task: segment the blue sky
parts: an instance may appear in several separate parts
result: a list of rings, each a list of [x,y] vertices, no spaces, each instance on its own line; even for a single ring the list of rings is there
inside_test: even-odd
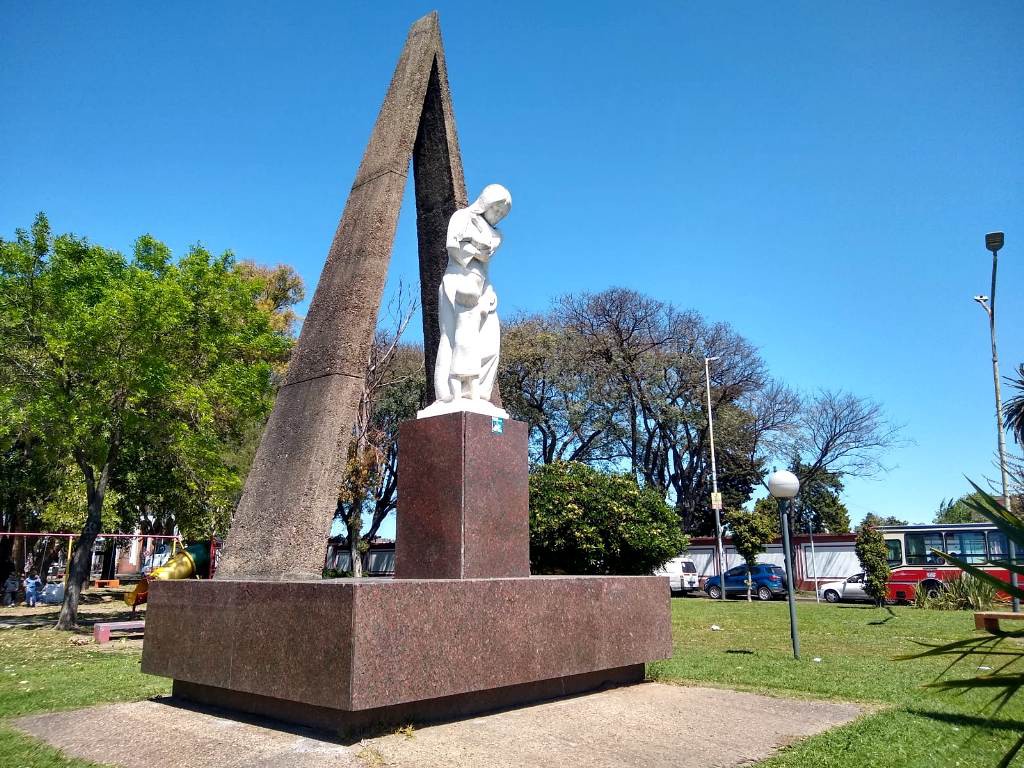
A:
[[[729,323],[759,347],[773,375],[803,390],[840,388],[881,401],[909,443],[886,457],[892,471],[877,479],[850,481],[845,499],[856,521],[869,511],[927,522],[941,499],[966,491],[964,478],[994,476],[995,435],[987,324],[972,295],[988,292],[990,261],[982,236],[992,228],[1007,231],[1000,272],[1000,353],[1006,374],[1024,360],[1024,87],[1024,5],[1018,2],[704,3],[439,3],[469,194],[494,180],[509,186],[515,199],[503,249],[492,270],[505,309],[540,310],[561,293],[625,285]],[[196,241],[261,262],[294,264],[312,290],[409,24],[433,6],[410,3],[8,3],[0,4],[0,234],[8,237],[44,209],[57,231],[75,231],[107,246],[128,249],[137,235],[149,231],[179,252]],[[389,280],[415,283],[415,231],[407,194]]]

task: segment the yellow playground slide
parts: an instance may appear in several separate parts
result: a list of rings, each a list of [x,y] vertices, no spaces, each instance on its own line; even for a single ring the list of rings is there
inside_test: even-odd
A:
[[[150,582],[156,580],[178,580],[205,577],[209,575],[210,557],[210,542],[201,542],[182,549],[170,558],[165,564],[154,569],[123,596],[125,603],[133,608],[147,601]]]

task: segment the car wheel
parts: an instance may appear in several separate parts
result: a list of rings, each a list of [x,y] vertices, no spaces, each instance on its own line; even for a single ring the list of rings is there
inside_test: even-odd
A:
[[[756,592],[757,598],[761,601],[770,601],[773,599],[773,595],[770,589],[766,586],[759,586]]]
[[[707,590],[709,597],[716,600],[722,598],[722,591],[720,587],[716,585],[711,585]]]
[[[825,592],[824,595],[825,598],[828,603],[836,603],[840,602],[840,596],[838,592],[830,589]]]

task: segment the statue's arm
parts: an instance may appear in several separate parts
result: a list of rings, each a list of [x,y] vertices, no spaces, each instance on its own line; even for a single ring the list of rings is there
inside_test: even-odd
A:
[[[479,227],[475,217],[466,217],[453,234],[458,246],[464,249],[469,246],[475,251],[474,255],[481,254],[490,254],[496,246],[489,234]]]

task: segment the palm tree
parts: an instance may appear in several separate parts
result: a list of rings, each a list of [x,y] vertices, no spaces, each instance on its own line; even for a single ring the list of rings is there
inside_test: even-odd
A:
[[[1008,378],[1010,383],[1019,393],[1006,402],[1004,410],[1005,427],[1012,432],[1018,445],[1024,446],[1024,364],[1020,364],[1017,370],[1018,378]]]

